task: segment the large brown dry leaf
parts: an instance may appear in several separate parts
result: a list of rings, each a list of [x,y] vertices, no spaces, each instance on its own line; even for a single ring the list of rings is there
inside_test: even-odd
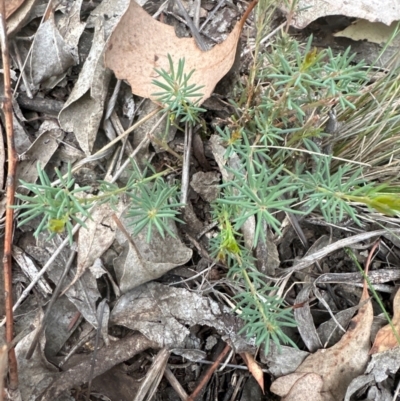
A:
[[[297,401],[301,399],[328,401],[342,401],[345,395],[348,386],[352,380],[364,372],[369,357],[370,341],[370,330],[373,318],[373,312],[371,303],[368,299],[368,292],[365,287],[360,303],[367,301],[360,309],[356,317],[352,319],[348,330],[339,343],[328,349],[319,350],[304,361],[294,373],[277,379],[271,386],[271,391],[283,397],[283,401]]]
[[[370,354],[380,353],[393,348],[399,345],[397,340],[390,325],[386,325],[378,331],[373,345],[371,349]],[[395,328],[400,336],[400,290],[399,288],[393,301],[393,309],[394,313],[393,317],[392,322]]]
[[[179,59],[185,59],[185,67],[186,73],[195,70],[190,83],[203,86],[201,102],[210,97],[217,83],[232,67],[235,57],[238,40],[244,23],[249,13],[258,0],[253,1],[246,12],[225,41],[206,52],[201,51],[193,38],[178,38],[175,34],[174,28],[155,20],[142,9],[136,2],[132,0],[128,9],[113,32],[109,41],[105,55],[105,62],[107,67],[113,70],[118,79],[126,79],[130,83],[133,93],[142,97],[154,99],[152,94],[158,91],[151,81],[160,77],[153,69],[160,69],[169,70],[168,55],[170,55],[176,65]]]
[[[341,0],[299,0],[296,4],[296,11],[290,24],[299,29],[303,28],[318,18],[329,15],[344,15],[350,17],[362,18],[374,22],[382,22],[389,26],[394,21],[400,20],[400,2],[391,0],[359,0],[355,1]],[[289,13],[289,7],[286,2],[281,1],[281,8]]]

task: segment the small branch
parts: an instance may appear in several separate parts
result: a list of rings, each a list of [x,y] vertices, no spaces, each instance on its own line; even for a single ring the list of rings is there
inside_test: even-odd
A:
[[[218,367],[218,366],[231,349],[231,347],[227,344],[221,353],[206,373],[198,384],[196,388],[188,398],[187,401],[195,401],[196,399],[200,394],[202,390],[209,380],[214,372]]]
[[[190,176],[189,178],[190,168],[190,158],[192,145],[193,127],[191,123],[186,123],[185,128],[184,156],[183,159],[182,177],[181,184],[181,197],[180,202],[186,206],[189,189],[189,184]]]
[[[7,206],[6,211],[3,264],[4,268],[4,282],[6,317],[7,321],[6,328],[6,342],[11,343],[13,339],[13,312],[12,289],[12,263],[11,265],[13,230],[13,223],[14,211],[10,206],[14,204],[16,168],[18,157],[15,150],[13,131],[12,100],[10,73],[10,66],[8,44],[6,29],[5,4],[5,0],[0,0],[0,41],[2,54],[4,81],[4,93],[3,108],[5,119],[5,126],[7,138],[8,156],[8,170],[6,188],[6,202]],[[18,386],[18,377],[17,362],[14,348],[11,348],[8,355],[9,359],[9,390],[16,390]]]

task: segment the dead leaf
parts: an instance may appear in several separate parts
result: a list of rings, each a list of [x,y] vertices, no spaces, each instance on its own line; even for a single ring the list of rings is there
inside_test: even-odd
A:
[[[25,0],[9,0],[5,2],[5,11],[6,19],[7,19],[23,4]]]
[[[369,0],[347,1],[343,0],[339,1],[325,0],[299,0],[296,4],[296,11],[291,21],[291,25],[299,29],[303,28],[318,18],[330,15],[341,15],[365,19],[374,22],[381,22],[389,26],[394,21],[400,20],[400,2],[389,0]],[[280,8],[287,13],[290,11],[289,6],[282,0]]]
[[[84,273],[86,269],[92,266],[98,258],[102,256],[105,251],[110,247],[114,240],[116,226],[112,218],[112,216],[115,212],[110,205],[105,203],[96,207],[91,215],[91,219],[86,220],[86,227],[81,227],[79,232],[78,247],[77,270],[73,280],[63,292],[66,293],[77,281]]]
[[[86,26],[86,23],[81,21],[80,16],[81,12],[82,0],[75,0],[69,10],[68,14],[64,15],[62,18],[57,21],[57,26],[60,33],[64,39],[65,43],[69,46],[71,54],[74,58],[76,63],[79,63],[79,56],[78,47],[79,41],[84,30]]]
[[[178,38],[175,34],[174,28],[155,20],[133,0],[129,7],[112,34],[108,43],[105,55],[105,62],[107,67],[113,70],[118,79],[127,79],[135,95],[155,100],[153,93],[157,92],[157,87],[151,82],[159,77],[154,69],[160,69],[169,70],[168,55],[172,57],[175,66],[179,59],[185,59],[185,68],[187,73],[195,70],[190,82],[197,85],[204,86],[201,90],[203,96],[199,99],[201,103],[211,95],[217,83],[230,69],[234,62],[238,40],[244,23],[248,15],[258,1],[254,0],[242,18],[237,24],[224,42],[215,46],[205,53],[198,48],[194,38]]]
[[[260,358],[262,362],[268,365],[268,369],[273,376],[278,377],[284,376],[294,372],[299,367],[306,357],[310,355],[309,353],[289,346],[282,345],[278,348],[275,343],[271,343],[270,351],[266,356],[264,353],[260,353]]]
[[[57,122],[53,120],[47,120],[42,123],[39,129],[37,138],[23,155],[22,160],[18,163],[17,170],[17,181],[22,180],[31,183],[35,182],[38,178],[37,163],[40,163],[41,168],[45,168],[48,162],[58,148],[60,142],[64,137],[64,133]],[[17,191],[21,193],[21,190]]]
[[[109,347],[104,347],[98,351],[96,358],[97,362],[92,373],[90,367],[92,358],[92,354],[84,355],[81,357],[79,362],[70,369],[64,372],[58,373],[55,378],[37,400],[46,401],[53,401],[58,399],[57,397],[71,388],[79,387],[90,379],[90,377],[94,378],[104,373],[113,367],[137,355],[150,348],[155,348],[158,346],[140,334],[133,334],[115,342],[112,342]],[[32,381],[27,377],[28,382]],[[28,398],[23,398],[23,400],[28,400]]]
[[[172,232],[176,233],[176,238],[169,237],[163,238],[155,229],[152,235],[151,242],[147,242],[145,232],[141,232],[132,239],[134,246],[128,241],[123,233],[118,229],[116,234],[116,238],[119,243],[124,246],[124,250],[120,256],[114,260],[114,267],[121,293],[125,293],[130,290],[140,285],[160,277],[172,269],[188,262],[192,256],[192,250],[185,246],[178,237],[176,227],[174,222],[170,222],[170,228]],[[123,225],[130,231],[130,222],[133,220],[129,218],[120,218]]]
[[[392,23],[390,26],[380,22],[372,22],[362,19],[358,19],[349,26],[343,30],[339,32],[333,34],[333,36],[338,37],[344,37],[349,38],[355,41],[360,41],[365,40],[372,43],[383,44],[387,42],[391,37],[394,33],[397,27],[398,23],[397,21]]]
[[[88,155],[90,154],[98,131],[103,114],[104,104],[108,89],[108,86],[111,75],[104,65],[103,53],[108,35],[123,13],[128,5],[128,0],[104,0],[91,14],[91,21],[94,25],[95,30],[92,47],[80,73],[77,81],[71,94],[59,115],[59,120],[62,127],[65,131],[74,133],[82,150]],[[111,16],[105,19],[105,15]]]
[[[247,352],[245,352],[240,354],[240,355],[246,364],[250,372],[253,376],[261,388],[263,393],[264,393],[264,374],[262,370],[251,354]]]
[[[379,330],[377,334],[373,345],[370,351],[370,354],[380,353],[393,348],[399,346],[398,342],[395,335],[394,335],[392,327],[388,324]],[[392,322],[395,328],[400,336],[400,288],[396,294],[393,300],[393,310],[394,312]]]
[[[254,352],[253,340],[247,340],[245,336],[236,334],[243,325],[239,318],[232,315],[230,309],[218,303],[211,299],[185,289],[165,285],[155,282],[151,282],[135,288],[119,298],[112,311],[110,320],[112,324],[121,325],[140,332],[160,347],[167,347],[174,348],[185,347],[187,337],[190,333],[189,327],[197,325],[204,325],[215,328],[222,336],[223,340],[229,342],[238,353],[249,352]]]
[[[32,356],[28,361],[26,358],[26,354],[31,345],[33,338],[36,334],[35,329],[19,341],[15,348],[16,357],[18,362],[19,374],[19,389],[21,393],[21,399],[26,400],[30,399],[35,400],[38,395],[49,385],[57,374],[58,370],[55,366],[48,362],[44,354],[45,342],[45,336],[42,334],[39,341],[40,346],[37,346]],[[34,326],[38,327],[43,317],[43,313],[39,311],[35,319],[32,323]]]
[[[14,259],[20,267],[23,273],[31,280],[37,277],[38,272],[37,268],[30,257],[20,248],[14,245],[13,244],[12,251],[12,255]],[[44,277],[41,277],[37,284],[38,289],[41,291],[42,295],[46,296],[52,293],[52,289],[51,288]]]
[[[271,386],[271,391],[284,397],[284,401],[306,400],[342,401],[346,393],[347,387],[354,378],[364,373],[369,358],[370,340],[370,330],[373,318],[373,312],[371,303],[368,299],[368,292],[365,286],[360,303],[366,301],[360,309],[358,315],[353,318],[347,331],[339,342],[331,348],[318,350],[315,354],[309,356],[299,367],[294,374],[282,377],[273,382]],[[319,385],[318,375],[322,381],[322,386]]]
[[[24,0],[16,10],[7,19],[7,33],[11,36],[19,30],[25,23],[28,19],[31,12],[37,0]]]
[[[63,77],[68,68],[75,64],[75,60],[71,53],[70,49],[57,29],[54,18],[54,14],[51,14],[47,20],[38,27],[32,49],[32,53],[30,63],[31,77],[34,85],[38,85],[47,79],[60,76]]]

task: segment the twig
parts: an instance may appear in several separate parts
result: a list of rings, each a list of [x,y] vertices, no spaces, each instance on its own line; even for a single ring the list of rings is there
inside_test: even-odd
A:
[[[182,401],[186,401],[188,397],[187,393],[186,392],[181,385],[172,372],[168,367],[166,367],[164,373],[164,375],[176,392]]]
[[[189,182],[190,160],[191,150],[192,144],[193,128],[192,124],[186,123],[185,128],[184,152],[182,173],[181,196],[180,202],[186,206],[189,187]]]
[[[12,101],[9,52],[6,28],[5,5],[5,0],[0,0],[0,39],[3,65],[4,85],[4,93],[3,108],[5,119],[5,126],[7,138],[8,156],[8,166],[6,190],[6,202],[7,206],[6,211],[3,264],[4,268],[4,280],[5,302],[7,324],[6,327],[6,342],[11,343],[13,339],[13,312],[12,289],[12,267],[11,263],[12,251],[13,225],[14,210],[10,206],[14,204],[16,166],[18,158],[15,149],[13,130]],[[18,377],[17,362],[14,348],[11,348],[8,353],[9,363],[9,390],[15,390],[18,388]]]
[[[206,45],[205,45],[203,40],[200,35],[198,30],[190,17],[187,12],[181,1],[182,0],[176,0],[176,4],[177,3],[180,10],[185,19],[188,26],[189,27],[196,42],[198,47],[203,51],[207,51],[208,50]]]
[[[338,241],[323,248],[319,250],[312,254],[305,257],[298,262],[295,263],[293,267],[285,269],[285,275],[295,271],[301,270],[313,264],[317,261],[335,251],[359,242],[364,241],[370,238],[380,236],[385,234],[389,232],[398,234],[400,233],[400,229],[394,229],[392,230],[387,229],[383,230],[378,230],[355,235]]]
[[[226,355],[231,349],[231,347],[227,344],[221,353],[203,377],[199,383],[196,388],[188,398],[187,401],[195,401],[196,399],[199,395],[205,385],[206,385],[213,373]]]

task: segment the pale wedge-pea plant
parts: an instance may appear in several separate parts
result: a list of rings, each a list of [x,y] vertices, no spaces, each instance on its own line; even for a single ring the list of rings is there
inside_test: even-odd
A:
[[[218,223],[218,230],[210,242],[210,253],[218,261],[225,264],[236,289],[236,311],[244,322],[243,332],[255,337],[257,345],[264,345],[267,353],[270,343],[295,345],[285,332],[285,328],[295,326],[290,307],[277,294],[277,289],[256,267],[252,251],[260,242],[266,240],[265,227],[280,235],[283,211],[300,217],[318,212],[327,223],[338,223],[347,216],[360,225],[359,205],[365,205],[382,213],[396,216],[400,211],[400,200],[386,186],[366,181],[363,167],[354,169],[354,164],[343,160],[333,168],[334,151],[326,151],[323,142],[331,140],[333,134],[324,132],[323,120],[333,106],[341,110],[354,109],[353,102],[369,81],[363,63],[354,63],[350,51],[335,55],[330,49],[319,51],[311,48],[311,39],[305,46],[283,34],[268,52],[257,54],[251,74],[238,86],[231,102],[235,109],[234,115],[216,130],[226,148],[226,160],[234,155],[239,158],[240,168],[226,168],[232,179],[221,183],[220,197],[212,204],[213,220]],[[54,188],[47,174],[39,167],[39,183],[20,183],[32,194],[16,196],[23,202],[18,205],[20,225],[38,217],[42,220],[36,229],[35,235],[46,229],[53,235],[66,230],[72,242],[72,222],[84,225],[84,218],[90,218],[90,209],[95,202],[109,202],[114,205],[122,193],[126,193],[130,201],[128,216],[133,217],[133,235],[145,230],[148,242],[155,231],[162,235],[174,235],[170,228],[170,221],[179,221],[181,204],[177,201],[179,189],[168,185],[163,178],[165,172],[157,173],[151,170],[140,171],[132,160],[133,173],[125,188],[102,181],[97,195],[84,194],[87,188],[80,188],[75,184],[70,167],[65,178],[57,171],[61,183]],[[194,71],[186,73],[184,60],[179,60],[177,67],[169,56],[169,71],[157,71],[160,78],[154,82],[159,102],[165,105],[164,111],[169,115],[168,122],[194,124],[200,120],[203,110],[198,104],[201,88],[190,82]],[[249,248],[240,231],[249,217],[255,220],[254,240]]]
[[[93,188],[76,186],[70,163],[65,177],[58,169],[54,169],[60,182],[57,186],[53,186],[47,173],[41,167],[39,163],[37,167],[39,178],[37,183],[20,182],[20,186],[30,191],[30,195],[15,194],[22,202],[14,207],[20,211],[18,217],[20,226],[36,218],[41,219],[34,233],[36,237],[43,231],[47,230],[50,234],[50,238],[57,234],[67,232],[71,244],[73,240],[72,229],[75,222],[86,228],[85,220],[91,218],[90,211],[93,205],[108,202],[112,206],[117,205],[120,194],[125,194],[131,201],[126,216],[131,217],[133,234],[137,235],[146,227],[146,241],[150,241],[153,231],[157,230],[163,238],[165,234],[174,235],[170,228],[170,221],[182,221],[178,218],[180,205],[176,200],[178,188],[167,184],[163,178],[167,171],[155,173],[151,168],[141,172],[132,159],[132,173],[125,187],[105,181],[99,181],[99,191],[97,195],[87,194]]]

